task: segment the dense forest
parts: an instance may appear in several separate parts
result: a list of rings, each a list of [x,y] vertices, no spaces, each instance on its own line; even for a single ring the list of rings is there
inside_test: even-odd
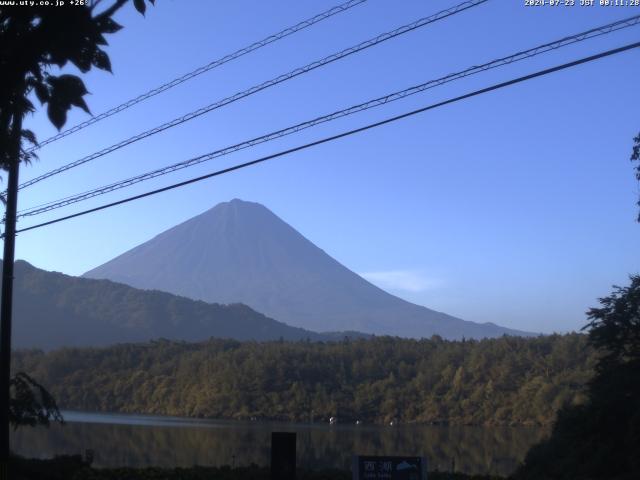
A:
[[[387,423],[394,420],[405,423],[516,425],[551,424],[561,406],[582,404],[585,400],[584,387],[591,377],[596,358],[584,335],[571,334],[532,338],[506,337],[476,341],[445,341],[438,336],[426,341],[384,337],[336,342],[243,342],[215,339],[199,343],[174,342],[162,340],[141,344],[124,344],[106,348],[66,348],[46,353],[38,350],[19,351],[14,354],[14,370],[27,372],[48,388],[63,409],[160,414],[214,418],[326,422],[331,415],[343,422]]]

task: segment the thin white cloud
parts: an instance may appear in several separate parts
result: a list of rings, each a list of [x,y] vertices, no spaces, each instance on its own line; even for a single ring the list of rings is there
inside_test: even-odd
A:
[[[438,287],[443,283],[440,280],[429,277],[421,272],[408,270],[393,270],[391,271],[365,272],[359,275],[374,284],[384,289],[408,291],[409,292],[421,292]]]

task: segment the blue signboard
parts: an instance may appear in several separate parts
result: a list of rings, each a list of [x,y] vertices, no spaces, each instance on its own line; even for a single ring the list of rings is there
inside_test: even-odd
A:
[[[379,456],[354,456],[352,466],[352,476],[353,480],[427,480],[427,472],[426,461],[424,457]]]

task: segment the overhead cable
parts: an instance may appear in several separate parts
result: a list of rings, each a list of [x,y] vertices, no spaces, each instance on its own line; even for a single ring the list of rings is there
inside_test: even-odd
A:
[[[79,131],[89,126],[123,111],[200,75],[291,35],[333,16],[344,12],[369,0],[350,0],[296,24],[281,31],[224,56],[142,94],[110,109],[40,142],[28,151],[33,151]]]
[[[504,82],[500,83],[453,98],[433,104],[354,129],[347,131],[273,154],[197,177],[137,195],[45,222],[20,229],[16,233],[24,232],[50,225],[127,203],[164,192],[255,165],[296,152],[304,150],[388,124],[421,113],[486,93],[520,83],[563,70],[640,47],[640,41],[620,47],[609,50],[560,65],[542,70]]]
[[[319,117],[211,152],[94,189],[31,207],[18,213],[18,218],[37,215],[98,196],[195,165],[298,132],[305,129],[399,100],[438,86],[495,68],[507,65],[595,37],[640,24],[640,15],[594,28],[497,59],[478,65],[398,91]]]
[[[106,155],[126,146],[186,122],[217,109],[266,89],[284,82],[381,43],[451,16],[484,3],[490,0],[469,0],[455,6],[418,20],[333,54],[262,83],[186,114],[147,131],[143,132],[84,157],[45,173],[21,184],[19,188],[25,188],[53,176]]]

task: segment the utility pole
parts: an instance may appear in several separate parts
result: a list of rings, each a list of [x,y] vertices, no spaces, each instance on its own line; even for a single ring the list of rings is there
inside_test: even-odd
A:
[[[10,442],[9,407],[10,407],[11,341],[12,311],[15,243],[18,183],[22,127],[22,117],[20,113],[14,112],[12,125],[9,161],[4,236],[4,250],[2,272],[2,285],[0,311],[0,480],[7,480],[9,476]]]

